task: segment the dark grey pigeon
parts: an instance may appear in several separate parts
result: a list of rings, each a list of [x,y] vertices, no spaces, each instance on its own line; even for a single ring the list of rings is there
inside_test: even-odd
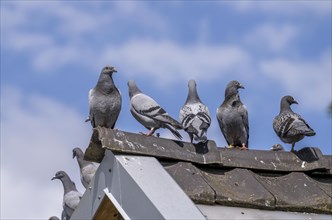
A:
[[[296,100],[291,96],[285,96],[281,99],[280,108],[280,113],[274,118],[273,123],[273,128],[278,136],[284,143],[288,143],[292,144],[291,152],[295,151],[294,150],[295,143],[301,140],[306,136],[314,136],[316,133],[306,122],[300,115],[295,113],[291,110],[290,105],[294,104],[298,104]]]
[[[166,128],[172,132],[174,136],[179,139],[183,139],[181,135],[176,129],[182,129],[181,124],[167,114],[167,112],[162,108],[160,106],[157,102],[150,97],[142,93],[139,89],[134,81],[130,80],[128,83],[130,102],[130,110],[135,119],[139,122],[145,127],[150,130],[146,135],[150,136],[153,135],[156,130],[160,128]]]
[[[93,178],[98,167],[92,162],[83,160],[84,155],[83,151],[79,148],[74,148],[73,151],[73,158],[75,158],[76,157],[78,164],[80,168],[80,178],[82,183],[85,188],[89,188],[88,187]]]
[[[48,219],[49,220],[60,220],[58,217],[54,216],[53,216]]]
[[[217,110],[217,119],[221,130],[230,148],[231,147],[240,147],[240,149],[248,149],[249,129],[248,117],[248,113],[245,105],[241,102],[238,91],[239,88],[245,89],[238,81],[234,80],[227,84],[225,92],[225,97],[224,101]]]
[[[58,171],[52,179],[52,180],[57,179],[61,180],[62,183],[64,188],[63,204],[63,208],[66,218],[66,219],[70,219],[71,216],[78,205],[82,196],[82,194],[77,190],[75,185],[70,178],[66,172],[62,171]]]
[[[109,128],[114,128],[116,122],[118,117],[121,110],[122,99],[121,95],[119,91],[115,85],[112,77],[114,72],[117,72],[114,67],[107,66],[102,69],[98,81],[95,87],[89,91],[89,116],[86,121],[90,120],[93,128],[97,127],[97,126]]]
[[[196,83],[193,79],[188,82],[189,91],[188,94],[187,99],[184,105],[181,109],[179,115],[179,119],[183,128],[189,135],[192,144],[195,136],[195,141],[206,142],[207,138],[206,134],[211,122],[210,114],[207,106],[202,103],[198,95],[196,88]]]

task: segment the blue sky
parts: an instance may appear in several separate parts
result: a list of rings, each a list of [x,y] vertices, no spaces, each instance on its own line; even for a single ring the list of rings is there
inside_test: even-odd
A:
[[[102,68],[106,65],[114,65],[118,71],[114,79],[123,96],[122,110],[116,128],[132,132],[146,131],[130,114],[127,81],[133,78],[143,92],[153,97],[175,119],[187,96],[187,81],[195,78],[200,99],[210,108],[212,124],[208,132],[209,139],[215,140],[218,146],[226,146],[225,141],[219,129],[214,112],[223,100],[225,87],[228,81],[236,79],[246,87],[240,91],[241,98],[248,108],[250,132],[249,146],[253,149],[266,150],[276,143],[281,143],[272,129],[272,120],[279,111],[280,98],[285,95],[292,95],[300,103],[292,109],[302,115],[316,132],[317,136],[306,138],[296,144],[295,150],[309,145],[319,147],[324,154],[331,154],[331,119],[326,111],[331,99],[331,1],[160,1],[156,2],[148,1],[1,1],[1,219],[46,219],[54,214],[60,217],[63,191],[60,182],[50,180],[57,170],[65,170],[73,179],[82,193],[83,189],[79,180],[78,166],[72,158],[72,148],[79,146],[86,149],[91,133],[91,125],[83,122],[88,114],[88,92],[95,84]],[[163,137],[174,138],[168,131],[159,130]],[[291,146],[284,144],[288,151]],[[183,132],[186,141],[188,136]]]

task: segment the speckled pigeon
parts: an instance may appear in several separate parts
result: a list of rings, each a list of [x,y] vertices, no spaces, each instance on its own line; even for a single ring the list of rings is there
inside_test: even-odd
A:
[[[81,181],[84,187],[87,188],[92,180],[98,167],[94,163],[87,161],[83,160],[84,155],[83,151],[79,148],[78,147],[73,149],[73,158],[75,158],[76,157],[78,164],[80,168],[80,175]]]
[[[107,66],[102,69],[98,81],[95,87],[89,91],[89,116],[86,121],[90,120],[93,128],[99,126],[113,129],[118,117],[121,110],[122,99],[121,95],[119,91],[115,85],[112,77],[114,72],[117,72],[114,67]]]
[[[196,83],[193,79],[188,82],[189,91],[188,94],[187,99],[184,105],[180,110],[179,119],[183,128],[189,135],[191,143],[193,143],[194,136],[196,141],[202,142],[206,142],[207,140],[206,134],[211,122],[210,114],[207,106],[202,103],[198,95],[196,88]]]
[[[82,196],[82,194],[77,190],[75,185],[70,178],[66,172],[62,171],[58,171],[52,179],[52,180],[57,179],[61,180],[62,183],[64,188],[63,205],[63,209],[65,213],[66,219],[70,219],[71,216],[78,205]]]
[[[182,138],[181,134],[175,129],[182,129],[181,124],[171,117],[168,114],[157,102],[150,97],[142,93],[133,80],[129,80],[128,83],[130,102],[130,110],[135,119],[139,122],[145,127],[150,130],[146,135],[151,136],[158,128],[166,128],[172,132],[174,136],[181,140]]]
[[[296,100],[291,96],[285,96],[281,99],[280,106],[280,113],[274,118],[273,123],[273,128],[278,136],[284,143],[288,143],[292,144],[291,152],[295,151],[294,150],[295,143],[301,140],[306,136],[314,136],[316,133],[306,122],[300,115],[293,112],[290,107],[291,104],[298,104]]]
[[[273,151],[284,151],[284,147],[280,144],[274,144],[271,148],[270,150]]]
[[[248,117],[248,113],[245,105],[241,102],[238,91],[239,88],[245,89],[238,81],[234,80],[227,84],[225,92],[225,98],[222,104],[218,107],[217,112],[217,119],[221,130],[230,148],[231,147],[240,147],[240,149],[248,149],[249,129]]]

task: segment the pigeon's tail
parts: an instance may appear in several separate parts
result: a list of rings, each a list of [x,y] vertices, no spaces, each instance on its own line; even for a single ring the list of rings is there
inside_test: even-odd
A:
[[[174,136],[178,138],[180,140],[182,140],[183,137],[181,135],[178,131],[171,126],[167,124],[166,123],[165,128],[166,128],[172,132]]]
[[[194,140],[199,142],[203,142],[204,143],[208,140],[206,135],[203,135],[199,137],[195,137]]]
[[[168,115],[162,115],[164,120],[163,121],[170,124],[171,125],[176,129],[183,129],[182,125],[177,121]]]

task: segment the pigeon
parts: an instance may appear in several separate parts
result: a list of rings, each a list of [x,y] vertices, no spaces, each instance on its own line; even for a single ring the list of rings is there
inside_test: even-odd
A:
[[[53,216],[48,219],[49,220],[60,220],[58,217],[54,216]]]
[[[172,132],[174,136],[181,140],[183,136],[175,129],[183,129],[180,123],[168,115],[168,113],[154,100],[150,97],[142,93],[133,80],[129,80],[128,83],[130,102],[130,110],[133,117],[145,127],[150,130],[146,135],[149,136],[153,135],[156,130],[160,128],[166,128]]]
[[[122,98],[121,94],[115,85],[112,77],[113,73],[117,72],[113,66],[107,66],[102,69],[98,81],[95,87],[89,91],[89,116],[85,121],[90,121],[93,128],[97,127],[97,126],[109,128],[114,128],[116,122],[118,117],[121,110]]]
[[[77,157],[76,158],[80,168],[80,175],[81,181],[84,187],[87,189],[94,176],[97,169],[97,167],[94,163],[87,161],[83,160],[84,155],[83,151],[79,148],[78,147],[73,149],[73,158]]]
[[[280,144],[274,144],[271,148],[270,150],[273,151],[284,151],[284,147]]]
[[[78,205],[82,196],[82,194],[77,190],[75,185],[66,172],[62,171],[58,171],[55,175],[51,180],[57,179],[61,180],[62,183],[64,188],[63,205],[63,209],[65,214],[66,219],[70,219],[71,216]]]
[[[295,143],[301,140],[306,136],[314,136],[316,133],[306,122],[299,114],[294,113],[290,107],[290,105],[299,103],[291,96],[285,96],[281,99],[280,106],[280,113],[274,118],[273,123],[273,128],[275,132],[278,136],[284,143],[288,143],[292,144],[291,152],[294,152]]]
[[[221,130],[230,148],[235,147],[240,147],[240,149],[248,149],[249,129],[248,117],[248,113],[245,105],[241,102],[238,91],[239,88],[245,89],[238,81],[234,80],[227,84],[225,92],[225,98],[223,102],[217,109],[217,119]]]
[[[210,114],[207,106],[202,103],[198,95],[196,88],[196,83],[193,79],[188,82],[189,91],[188,94],[187,99],[184,105],[181,109],[179,115],[179,119],[183,128],[188,134],[190,138],[191,143],[193,143],[194,136],[196,141],[204,142],[208,141],[207,140],[206,134],[211,122]]]

